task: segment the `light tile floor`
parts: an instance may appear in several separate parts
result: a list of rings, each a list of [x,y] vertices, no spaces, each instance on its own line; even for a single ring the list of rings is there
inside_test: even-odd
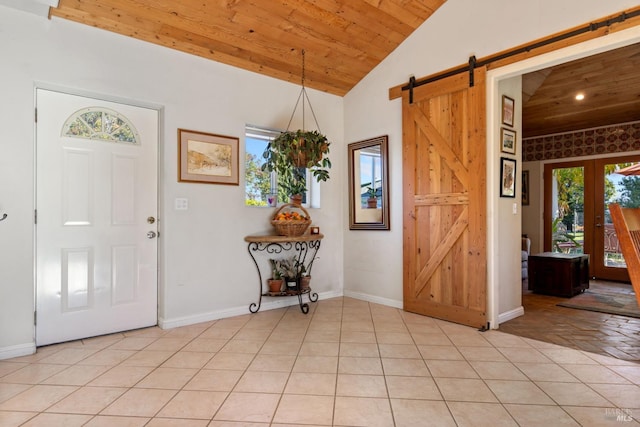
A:
[[[150,328],[39,348],[35,355],[0,361],[0,426],[182,426],[186,427],[345,426],[628,426],[640,424],[640,365],[494,331],[486,332],[349,298],[336,298],[312,303],[309,315],[302,314],[297,306],[168,330]]]

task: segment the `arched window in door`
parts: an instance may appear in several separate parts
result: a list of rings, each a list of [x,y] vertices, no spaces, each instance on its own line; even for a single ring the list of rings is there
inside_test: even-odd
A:
[[[63,127],[62,136],[74,137],[79,138],[133,144],[140,144],[140,138],[138,132],[130,121],[125,117],[113,110],[99,107],[88,107],[77,111],[68,118]]]

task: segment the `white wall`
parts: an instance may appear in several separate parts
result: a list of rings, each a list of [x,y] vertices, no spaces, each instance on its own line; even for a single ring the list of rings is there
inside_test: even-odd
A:
[[[521,201],[522,139],[522,105],[522,80],[521,75],[500,81],[498,85],[498,92],[495,97],[498,102],[493,103],[493,122],[494,129],[498,131],[488,141],[494,148],[488,156],[488,170],[492,178],[487,181],[497,183],[492,189],[500,188],[501,166],[501,158],[516,159],[517,165],[515,187],[516,191],[515,198],[499,197],[499,191],[497,201],[493,192],[488,193],[495,202],[488,205],[493,205],[494,209],[490,219],[494,219],[499,226],[493,228],[494,240],[497,244],[492,248],[494,254],[499,254],[500,262],[495,264],[498,268],[495,272],[495,284],[497,288],[497,310],[502,322],[524,313],[522,308],[521,243],[522,206]],[[515,155],[500,152],[500,127],[511,128],[501,124],[501,102],[503,94],[514,99],[516,108],[514,115],[514,124],[513,128],[516,132],[516,151]]]
[[[23,354],[33,349],[34,278],[33,274],[34,148],[34,86],[52,86],[162,107],[160,162],[160,199],[159,226],[161,231],[160,288],[160,323],[167,327],[248,312],[249,304],[258,300],[259,293],[257,273],[248,254],[244,236],[270,230],[269,218],[274,210],[244,207],[244,182],[239,186],[177,183],[177,127],[241,137],[240,158],[244,158],[244,127],[246,123],[274,128],[286,128],[300,90],[299,86],[68,21],[45,18],[0,6],[0,136],[0,216],[4,211],[9,215],[0,227],[0,358]],[[309,210],[312,218],[325,235],[313,272],[313,287],[323,297],[343,294],[342,212],[345,208],[342,194],[344,187],[343,99],[329,94],[307,90],[321,129],[332,140],[333,168],[329,182],[320,184],[321,208]],[[174,211],[174,198],[188,198],[189,211]],[[269,299],[277,304],[298,303],[296,298]]]
[[[498,0],[483,2],[472,0],[448,0],[435,14],[345,96],[345,129],[344,140],[346,144],[381,135],[389,135],[391,231],[349,231],[345,220],[345,294],[402,307],[402,187],[401,160],[402,131],[400,99],[388,100],[388,89],[407,82],[412,74],[418,78],[466,63],[471,54],[480,58],[636,6],[638,2],[631,0],[604,2],[597,0],[541,0],[533,2]],[[519,263],[520,252],[502,249],[497,242],[504,240],[501,235],[490,236],[489,269],[490,300],[489,305],[494,325],[499,313],[515,310],[520,306],[498,308],[500,275],[499,270],[492,262],[497,258],[514,269]],[[509,234],[519,230],[521,215],[511,215],[511,203],[500,203],[497,196],[497,178],[490,173],[488,177],[489,206],[490,221],[494,221],[508,209],[505,226]],[[497,139],[489,139],[488,148],[489,158],[496,158]],[[515,295],[511,295],[504,301],[515,302]],[[520,286],[519,279],[513,286]],[[346,204],[347,194],[342,196]],[[498,229],[491,225],[490,230]]]

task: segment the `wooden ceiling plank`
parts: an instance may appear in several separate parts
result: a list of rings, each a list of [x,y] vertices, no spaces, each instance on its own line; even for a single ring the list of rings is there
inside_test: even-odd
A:
[[[211,43],[208,39],[197,34],[185,34],[184,30],[172,28],[167,26],[162,29],[161,34],[173,40],[177,40],[196,47],[195,51],[200,52],[199,56],[211,57],[211,54],[220,53],[232,56],[237,59],[249,57],[251,60],[251,64],[257,66],[251,70],[265,73],[269,70],[284,70],[287,77],[285,80],[297,83],[301,82],[301,62],[294,61],[290,61],[286,63],[266,56],[262,56],[258,53],[245,51],[237,46],[224,44],[217,42],[208,47],[206,43]],[[326,71],[321,71],[310,69],[305,69],[305,85],[311,86],[318,81],[324,81],[329,84],[339,87],[350,87],[351,82],[340,79],[341,78],[330,71],[328,76]],[[210,54],[202,55],[203,52],[209,52]],[[271,76],[274,71],[267,73]]]
[[[638,71],[640,62],[635,59],[640,57],[640,44],[635,44],[545,69],[550,74],[543,84],[523,105],[523,136],[527,137],[572,131],[587,127],[594,127],[640,120],[640,75]],[[585,94],[584,101],[576,101],[574,97],[579,91]],[[532,78],[530,73],[523,77],[523,87]]]
[[[411,34],[424,20],[418,15],[408,10],[400,4],[387,0],[364,0],[363,3],[384,14],[389,22],[386,24],[394,28],[399,32],[406,35]]]
[[[304,48],[310,50],[310,43],[314,43],[319,45],[328,52],[335,52],[357,58],[368,63],[368,66],[374,66],[379,60],[376,56],[375,52],[379,49],[364,42],[360,42],[356,39],[351,39],[343,32],[338,32],[341,34],[340,38],[327,36],[312,29],[314,22],[310,20],[304,21],[299,21],[296,26],[289,24],[283,28],[279,28],[274,32],[274,25],[268,21],[268,17],[271,12],[256,7],[254,10],[255,15],[251,16],[245,14],[235,18],[243,24],[252,26],[259,25],[263,29],[261,33],[278,42],[296,48],[300,49]]]
[[[153,7],[166,7],[160,15],[155,14],[156,18],[165,24],[193,32],[245,48],[247,51],[258,50],[262,53],[268,52],[273,59],[279,59],[286,63],[290,62],[290,50],[278,40],[278,37],[289,42],[291,46],[301,50],[304,48],[317,53],[309,62],[310,69],[322,69],[326,57],[332,54],[338,56],[357,57],[361,60],[355,64],[341,64],[335,61],[331,62],[332,66],[325,72],[329,74],[339,74],[363,76],[379,62],[363,56],[363,52],[342,44],[337,44],[332,40],[314,45],[315,39],[304,32],[296,29],[296,33],[280,31],[268,20],[268,14],[263,21],[250,19],[246,19],[247,15],[239,6],[243,2],[236,2],[234,13],[227,14],[225,20],[219,20],[216,26],[204,25],[202,19],[195,16],[182,6],[175,5],[173,2],[157,1]],[[255,30],[241,33],[237,29],[238,25]],[[176,20],[175,15],[170,12],[175,11],[184,21]],[[359,80],[351,76],[348,80],[353,84]],[[257,12],[260,8],[253,8],[253,13]],[[282,48],[276,51],[276,47]],[[344,75],[341,79],[345,80]],[[314,63],[317,57],[318,61]]]
[[[260,66],[249,66],[252,71],[258,71],[273,68],[273,66],[264,64],[278,64],[278,59],[283,58],[276,68],[284,68],[291,67],[291,76],[285,80],[290,81],[300,81],[301,68],[299,63],[291,63],[289,55],[275,55],[269,57],[243,50],[242,46],[256,47],[255,41],[245,41],[241,42],[235,37],[229,37],[229,40],[218,40],[219,46],[211,44],[210,40],[205,37],[196,37],[196,34],[179,29],[175,31],[169,30],[170,26],[162,24],[163,19],[159,18],[152,24],[147,23],[143,26],[137,19],[133,19],[123,11],[112,7],[106,8],[96,3],[90,2],[84,8],[87,14],[100,16],[104,19],[110,19],[113,25],[106,29],[135,37],[140,35],[143,27],[150,28],[155,32],[163,32],[172,39],[172,43],[164,43],[165,46],[176,49],[180,46],[180,37],[187,37],[191,40],[184,40],[192,45],[197,40],[204,42],[203,49],[196,49],[200,53],[212,50],[221,53],[234,56],[236,60],[232,61],[232,65],[243,64],[245,69],[248,65],[238,59],[244,58],[246,62],[260,60]],[[335,67],[329,70],[313,71],[319,69],[315,67],[307,73],[307,79],[309,86],[319,79],[325,79],[332,82],[342,88],[346,85],[350,87],[354,84],[353,79],[348,73],[343,73]],[[150,33],[143,39],[158,44]],[[260,52],[268,51],[273,48],[266,44]],[[219,38],[227,32],[221,30],[218,34]],[[204,57],[212,58],[212,54],[208,54]],[[128,29],[124,30],[124,25],[129,25]],[[224,63],[230,63],[230,60],[223,60]]]
[[[405,39],[412,31],[409,25],[401,32],[389,27],[384,18],[389,16],[371,6],[366,4],[361,0],[352,1],[350,0],[310,0],[317,6],[327,11],[332,14],[336,14],[351,23],[348,31],[355,32],[364,40],[377,45],[387,45],[395,47]]]
[[[152,31],[159,29],[160,25],[157,23],[153,23],[147,20],[140,19],[137,14],[132,14],[127,10],[122,9],[99,2],[95,2],[90,0],[65,0],[65,3],[61,2],[59,7],[52,10],[51,15],[65,18],[66,16],[75,17],[78,22],[83,22],[84,17],[90,16],[93,21],[93,26],[102,28],[99,21],[101,17],[111,17],[110,19],[115,22],[131,28],[138,26],[142,29],[146,29]],[[68,4],[73,2],[73,6]]]
[[[182,39],[177,39],[167,34],[167,28],[149,31],[139,26],[129,27],[120,20],[110,20],[103,17],[97,17],[86,12],[76,10],[64,12],[63,17],[107,30],[134,37],[152,43],[175,49],[178,44],[181,50],[185,52],[251,71],[294,83],[300,82],[299,69],[292,66],[291,72],[283,71],[283,66],[273,67],[268,64],[270,60],[265,60],[255,63],[243,59],[239,56],[240,50],[233,46],[227,46],[227,50],[218,49],[214,50],[194,43],[189,43]],[[312,73],[305,82],[308,87],[342,96],[351,88],[351,83],[337,80],[323,74],[320,81]]]
[[[386,0],[364,0],[369,4],[412,28],[412,31],[421,25],[432,13],[425,13],[428,9],[415,7],[416,3],[412,2],[401,2]]]
[[[301,31],[315,37],[319,37],[331,43],[338,43],[342,45],[349,45],[359,50],[361,56],[374,57],[378,62],[382,56],[377,51],[388,52],[390,44],[395,37],[405,39],[399,34],[395,36],[386,29],[377,30],[375,25],[363,25],[344,18],[341,14],[332,13],[321,7],[303,0],[288,0],[286,4],[280,7],[262,2],[256,2],[256,9],[261,9],[263,16],[278,15],[293,28],[299,27]],[[258,11],[247,10],[244,16],[254,16]],[[386,33],[389,37],[384,39],[379,36],[381,32]],[[287,4],[294,4],[293,9]],[[333,22],[338,22],[337,27]]]

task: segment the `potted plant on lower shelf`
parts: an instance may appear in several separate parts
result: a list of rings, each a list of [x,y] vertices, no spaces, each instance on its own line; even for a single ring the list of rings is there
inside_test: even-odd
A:
[[[302,261],[298,260],[295,256],[293,257],[284,259],[279,261],[280,263],[280,273],[284,279],[285,284],[288,291],[293,291],[297,290],[299,285],[300,290],[307,290],[310,288],[309,283],[311,276],[306,274],[307,272],[307,268]]]
[[[272,270],[272,276],[267,282],[269,288],[269,292],[274,293],[278,293],[282,291],[283,279],[281,273],[282,269],[280,265],[281,261],[272,259],[269,259]]]

